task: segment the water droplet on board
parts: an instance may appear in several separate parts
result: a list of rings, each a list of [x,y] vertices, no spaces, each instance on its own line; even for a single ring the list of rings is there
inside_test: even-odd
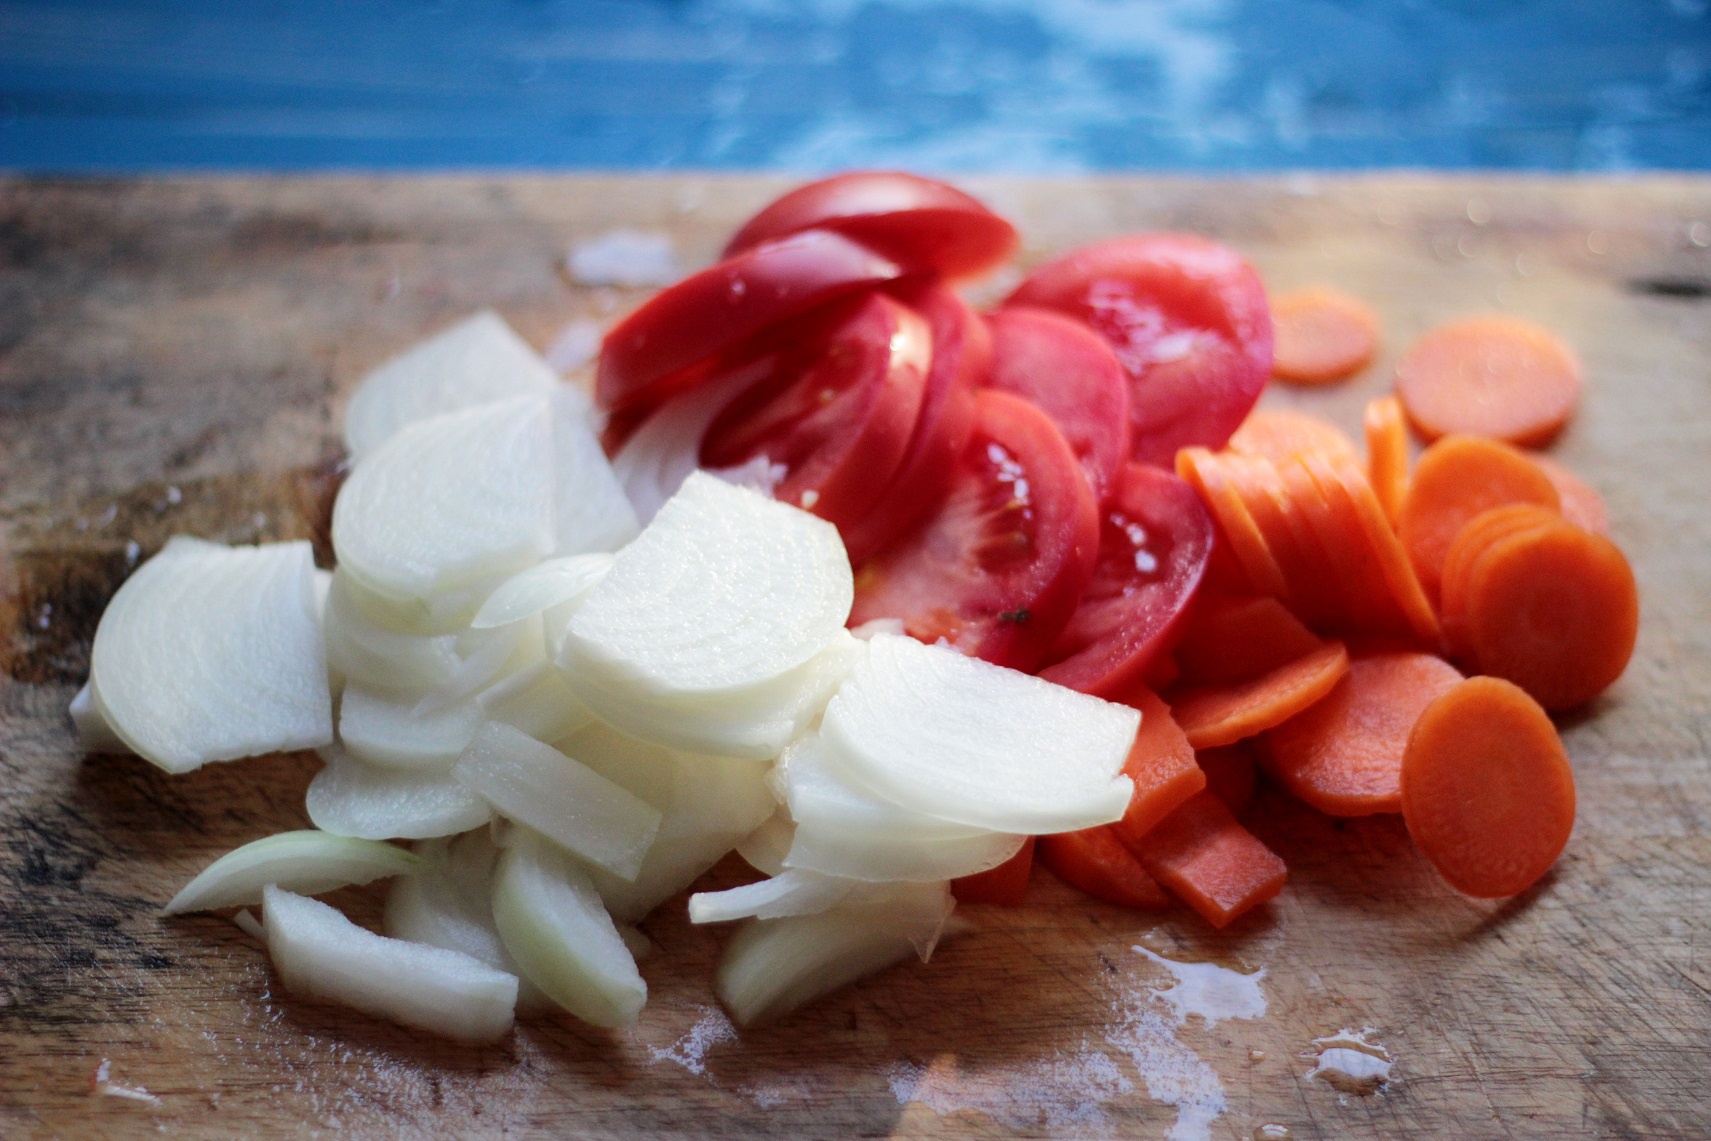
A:
[[[1688,227],[1688,239],[1694,246],[1702,248],[1711,247],[1711,226],[1702,221],[1695,221]]]
[[[1265,1123],[1255,1128],[1252,1134],[1254,1141],[1293,1141],[1293,1131],[1285,1125],[1274,1123]]]
[[[1267,1052],[1262,1049],[1255,1048],[1249,1050],[1248,1055],[1250,1062],[1255,1063],[1263,1061],[1267,1056]]]
[[[1341,1092],[1365,1096],[1375,1093],[1388,1084],[1394,1061],[1384,1046],[1368,1038],[1377,1032],[1369,1026],[1357,1032],[1345,1028],[1333,1035],[1314,1039],[1311,1044],[1317,1052],[1302,1055],[1315,1060],[1315,1066],[1306,1076],[1323,1080]]]
[[[1475,197],[1468,200],[1465,207],[1465,214],[1469,221],[1477,226],[1484,226],[1491,220],[1492,214],[1490,205],[1483,199]]]

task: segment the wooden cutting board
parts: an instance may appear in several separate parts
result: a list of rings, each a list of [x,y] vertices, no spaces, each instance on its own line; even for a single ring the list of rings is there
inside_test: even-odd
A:
[[[1189,915],[1126,912],[1082,898],[1040,873],[1022,910],[964,909],[969,928],[923,965],[900,967],[770,1028],[734,1033],[718,1013],[708,982],[722,934],[688,927],[680,900],[648,922],[650,1005],[635,1029],[608,1034],[566,1020],[531,1023],[492,1049],[467,1049],[282,995],[259,947],[223,917],[159,917],[175,888],[225,849],[305,822],[301,794],[316,762],[303,756],[244,761],[171,778],[134,759],[80,756],[63,710],[84,676],[95,620],[127,568],[177,531],[240,542],[321,534],[343,400],[364,370],[452,318],[492,305],[543,349],[633,305],[644,290],[577,283],[564,267],[568,246],[622,228],[669,236],[684,267],[709,260],[730,228],[784,183],[756,178],[470,178],[0,182],[0,986],[0,1133],[10,1136],[248,1135],[921,1136],[1193,1136],[1244,1138],[1269,1122],[1303,1137],[1711,1136],[1711,299],[1711,179],[1595,181],[1391,177],[1263,180],[975,180],[971,186],[1022,227],[1025,265],[1088,239],[1149,227],[1201,231],[1241,248],[1275,288],[1327,282],[1368,298],[1386,321],[1385,354],[1360,380],[1332,392],[1267,394],[1356,426],[1362,402],[1384,389],[1398,350],[1435,321],[1496,307],[1547,323],[1580,349],[1588,378],[1586,406],[1555,453],[1602,490],[1643,587],[1643,633],[1628,675],[1593,707],[1562,722],[1581,790],[1580,822],[1566,855],[1542,886],[1503,904],[1461,899],[1412,850],[1397,818],[1335,822],[1269,797],[1253,826],[1291,865],[1291,885],[1274,905],[1217,935]],[[1160,991],[1173,976],[1141,947],[1170,959],[1260,972],[1263,1017],[1178,1022]],[[1308,1077],[1313,1038],[1367,1027],[1395,1061],[1390,1085],[1366,1097]],[[153,1103],[92,1092],[92,1075],[105,1060],[112,1083],[148,1090]],[[376,895],[350,890],[336,901],[372,920]]]

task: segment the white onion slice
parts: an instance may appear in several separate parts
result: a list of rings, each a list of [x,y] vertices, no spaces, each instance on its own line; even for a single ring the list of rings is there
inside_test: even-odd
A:
[[[92,703],[108,726],[137,753],[169,772],[187,772],[209,762],[324,745],[332,740],[331,698],[326,653],[317,616],[311,548],[305,541],[233,549],[198,541],[146,562],[119,588],[99,622],[91,654]]]
[[[322,831],[364,839],[421,839],[451,835],[479,827],[493,818],[490,805],[443,769],[405,770],[366,764],[338,748],[322,751],[327,764],[311,781],[306,794],[306,807],[311,821]]]
[[[329,663],[346,680],[368,688],[394,692],[411,690],[420,691],[444,684],[455,673],[460,661],[454,633],[424,634],[400,632],[373,619],[350,587],[348,576],[335,571],[322,620]]]
[[[619,553],[612,569],[579,608],[567,629],[559,663],[573,674],[585,672],[605,688],[669,699],[725,697],[773,681],[813,659],[842,631],[854,593],[849,563],[835,527],[805,512],[696,472],[635,541]]]
[[[339,492],[333,511],[332,531],[341,566],[370,590],[397,598],[427,599],[437,592],[467,587],[489,590],[494,580],[515,573],[550,553],[554,541],[550,401],[524,398],[479,406],[418,421],[399,430],[357,465]]]
[[[422,635],[456,634],[467,628],[470,619],[484,600],[491,583],[482,583],[468,587],[442,590],[427,598],[398,598],[380,593],[362,584],[346,568],[336,568],[331,574],[329,597],[338,596],[338,610],[346,617],[356,617],[366,625],[401,634]]]
[[[901,845],[993,835],[991,829],[956,823],[905,808],[882,798],[851,782],[839,771],[820,733],[809,733],[792,742],[779,759],[785,801],[792,819],[800,826],[832,829],[879,844]],[[956,877],[944,875],[926,878],[945,879]]]
[[[403,769],[434,768],[447,771],[462,753],[485,718],[481,707],[472,701],[429,712],[418,712],[418,702],[409,696],[399,697],[351,683],[344,689],[340,704],[339,739],[353,757],[372,764]]]
[[[950,821],[1012,833],[1046,833],[1090,827],[1120,819],[1132,794],[1132,782],[1120,774],[1140,722],[1137,711],[906,637],[877,634],[827,708],[820,730],[830,758],[848,778],[889,801]]]
[[[882,903],[840,907],[812,915],[749,921],[732,938],[715,974],[715,990],[737,1024],[747,1026],[774,1018],[915,953],[927,959],[954,906],[948,883],[892,886]]]
[[[967,836],[913,841],[877,839],[870,834],[852,832],[825,821],[798,822],[782,866],[867,882],[928,882],[971,875],[996,867],[1015,855],[1026,840],[1022,835],[986,831]]]
[[[843,901],[865,886],[857,881],[791,868],[765,880],[717,892],[699,892],[690,897],[688,907],[690,922],[698,924],[725,922],[749,918],[769,919],[820,913]]]
[[[452,770],[455,777],[509,818],[537,830],[562,847],[622,878],[635,877],[662,821],[660,811],[581,763],[505,724],[491,722],[483,726]]]
[[[476,700],[486,720],[503,722],[542,742],[551,743],[559,742],[595,720],[594,715],[569,687],[560,671],[550,663],[544,661],[502,678],[478,695]]]
[[[467,1042],[492,1042],[503,1036],[512,1024],[518,978],[458,952],[380,936],[357,926],[329,905],[269,885],[264,889],[263,924],[269,952],[287,990],[303,997],[340,1003],[370,1014]]]
[[[535,617],[503,627],[467,631],[457,639],[462,658],[450,675],[423,695],[416,706],[418,712],[427,713],[466,701],[510,674],[520,672],[545,661],[545,644],[540,619]]]
[[[594,1025],[612,1027],[633,1024],[646,1000],[647,986],[638,973],[633,956],[583,871],[541,837],[520,829],[501,856],[493,894],[493,915],[506,949],[531,981],[568,1012]]]
[[[392,845],[306,829],[278,834],[249,843],[217,859],[187,884],[163,909],[168,915],[260,903],[264,886],[273,883],[298,894],[314,895],[340,887],[367,883],[379,878],[406,874],[421,861],[415,854]]]
[[[489,596],[470,623],[471,628],[477,630],[506,625],[545,612],[554,607],[581,599],[598,584],[613,564],[615,557],[604,551],[549,559],[506,580]]]
[[[345,440],[352,458],[361,459],[407,424],[448,412],[510,398],[546,396],[561,387],[555,372],[496,312],[486,309],[433,335],[371,371],[354,390],[345,414]]]
[[[595,552],[613,552],[633,539],[640,529],[639,521],[589,422],[587,397],[579,390],[563,384],[553,398],[553,478],[555,493],[555,554],[567,556]]]
[[[783,861],[793,842],[795,826],[786,809],[781,808],[737,844],[736,851],[754,869],[768,876],[775,876],[786,870]]]
[[[70,704],[69,711],[77,734],[79,745],[87,754],[131,754],[131,748],[112,728],[105,719],[95,701],[93,677],[77,693]]]

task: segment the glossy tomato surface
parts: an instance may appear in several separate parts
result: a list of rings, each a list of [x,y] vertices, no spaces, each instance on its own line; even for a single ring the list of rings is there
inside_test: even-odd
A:
[[[1041,677],[1083,692],[1112,697],[1139,680],[1153,660],[1172,645],[1186,621],[1189,605],[1205,573],[1213,545],[1213,525],[1194,489],[1175,476],[1148,465],[1130,464],[1125,468],[1118,491],[1102,512],[1099,553],[1095,570],[1075,612],[1052,649],[1053,664],[1040,671]]]
[[[744,251],[661,291],[609,331],[603,342],[596,377],[596,398],[606,410],[621,414],[657,401],[686,385],[677,379],[683,371],[737,346],[782,321],[901,275],[898,265],[834,232],[811,230]]]
[[[1131,457],[1137,461],[1169,468],[1179,447],[1196,445],[1219,449],[1250,411],[1269,377],[1272,361],[1272,324],[1263,284],[1249,263],[1230,248],[1196,235],[1159,233],[1119,238],[1086,246],[1034,270],[1005,303],[1053,308],[1086,323],[1110,343],[1130,379]]]
[[[724,250],[727,257],[758,244],[810,228],[832,230],[852,238],[898,264],[908,273],[926,273],[953,279],[977,275],[996,267],[1013,254],[1019,239],[1013,226],[974,198],[942,182],[900,172],[856,172],[833,177],[795,189],[762,209],[738,231]]]
[[[1093,570],[1099,535],[1097,506],[1078,461],[1050,419],[1029,403],[1006,393],[985,389],[976,395],[976,425],[955,467],[948,495],[922,524],[858,569],[852,626],[881,618],[901,619],[907,633],[925,642],[944,640],[966,654],[1021,670],[1034,670],[1069,619]]]
[[[870,512],[904,458],[919,415],[932,353],[932,337],[927,321],[897,301],[877,293],[855,303],[849,314],[820,335],[780,351],[772,377],[747,391],[722,411],[712,423],[700,447],[699,464],[712,470],[766,464],[774,496],[845,527]]]

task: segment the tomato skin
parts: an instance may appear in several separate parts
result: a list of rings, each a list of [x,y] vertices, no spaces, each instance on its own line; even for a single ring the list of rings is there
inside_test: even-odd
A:
[[[728,257],[763,242],[811,228],[836,231],[892,260],[910,274],[925,273],[951,279],[975,276],[996,267],[1012,255],[1020,241],[1013,226],[974,198],[946,184],[901,172],[856,172],[836,176],[792,190],[759,211],[732,237],[723,254]]]
[[[989,385],[1028,399],[1053,418],[1082,463],[1097,499],[1103,505],[1111,494],[1130,451],[1129,389],[1124,369],[1105,340],[1085,325],[1052,310],[1010,305],[987,318],[992,333],[993,361]]]
[[[1205,574],[1214,542],[1213,524],[1198,495],[1183,480],[1147,464],[1126,465],[1121,484],[1102,514],[1098,563],[1079,605],[1051,650],[1052,664],[1039,672],[1042,678],[1097,696],[1114,697],[1139,681],[1155,658],[1172,647],[1186,624],[1190,604]]]
[[[693,383],[695,365],[735,347],[780,322],[850,294],[899,277],[902,271],[893,263],[841,235],[824,230],[809,230],[746,250],[661,291],[611,329],[603,340],[596,378],[596,399],[608,412],[623,413],[658,400]]]
[[[1179,447],[1197,445],[1220,449],[1250,411],[1269,377],[1273,356],[1271,319],[1264,287],[1251,265],[1231,249],[1197,235],[1158,233],[1129,236],[1088,245],[1036,269],[1005,302],[1056,309],[1088,324],[1111,344],[1131,381],[1131,459],[1169,468]]]
[[[1018,397],[988,389],[975,394],[976,427],[957,462],[948,496],[920,526],[858,569],[851,626],[882,618],[901,619],[908,634],[928,643],[943,638],[962,653],[1026,672],[1036,668],[1074,610],[1093,571],[1098,543],[1098,512],[1089,485],[1066,441],[1045,414]]]
[[[760,457],[785,469],[773,492],[776,499],[803,507],[843,528],[872,510],[903,458],[919,414],[932,351],[931,332],[926,320],[893,299],[874,292],[851,306],[848,315],[821,336],[783,350],[773,376],[737,398],[716,417],[703,440],[699,455],[701,467],[730,468]]]
[[[992,364],[991,338],[983,319],[951,291],[931,282],[887,287],[927,321],[932,337],[932,361],[918,417],[907,451],[873,510],[841,531],[853,565],[858,567],[930,512],[946,494],[957,459],[966,445],[975,423],[974,392],[983,384]]]

